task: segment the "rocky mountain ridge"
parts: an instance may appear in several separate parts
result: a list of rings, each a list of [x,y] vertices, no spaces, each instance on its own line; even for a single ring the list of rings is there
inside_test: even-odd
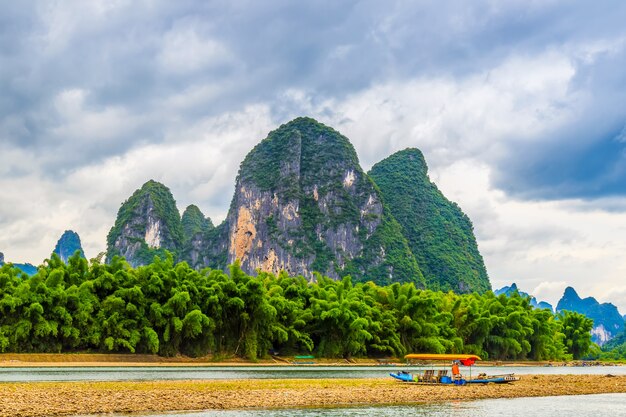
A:
[[[251,273],[257,270],[277,273],[282,270],[314,280],[314,271],[335,278],[350,275],[357,281],[372,280],[382,285],[397,282],[413,282],[422,287],[453,289],[458,292],[483,291],[491,288],[471,230],[471,224],[456,204],[440,224],[452,221],[450,217],[461,216],[465,233],[458,242],[446,247],[451,251],[471,251],[473,244],[476,269],[462,265],[458,274],[450,274],[447,268],[429,272],[430,284],[425,281],[418,259],[422,259],[419,246],[410,246],[414,229],[401,225],[394,215],[393,206],[370,175],[361,168],[355,150],[347,138],[335,130],[308,118],[298,118],[269,133],[242,161],[236,181],[234,194],[226,220],[215,228],[195,206],[186,209],[181,220],[171,193],[164,185],[150,181],[134,193],[120,208],[116,222],[108,236],[108,260],[117,255],[125,256],[132,265],[142,265],[167,250],[196,267],[226,268],[228,264],[238,261],[244,271]],[[426,176],[425,171],[416,170],[414,176]],[[449,255],[436,251],[434,258]],[[438,277],[446,285],[434,285]],[[462,275],[479,279],[458,279]],[[431,184],[427,177],[420,182]],[[447,200],[440,200],[445,204],[454,205]],[[423,220],[416,216],[414,222]]]
[[[34,275],[37,271],[37,267],[29,263],[16,263],[6,262],[4,253],[0,252],[0,267],[4,266],[5,264],[9,263],[23,272],[28,275]]]
[[[539,301],[533,296],[525,292],[520,291],[516,283],[512,283],[511,287],[510,285],[493,291],[495,295],[499,295],[503,294],[509,296],[516,292],[521,296],[530,298],[530,303],[533,307],[543,309],[548,309],[554,313],[554,309],[551,304],[544,301]]]
[[[617,307],[610,303],[599,303],[595,298],[591,297],[581,298],[573,287],[567,287],[557,305],[556,312],[565,310],[574,311],[583,314],[594,321],[592,332],[592,340],[600,346],[619,334],[624,332],[624,318],[618,311]]]

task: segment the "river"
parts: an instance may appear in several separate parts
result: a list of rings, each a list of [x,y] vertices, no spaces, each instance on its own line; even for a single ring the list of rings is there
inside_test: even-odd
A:
[[[0,382],[70,381],[124,381],[147,380],[195,380],[218,379],[284,379],[301,378],[308,379],[331,378],[388,378],[390,372],[401,370],[411,370],[424,369],[424,367],[358,366],[236,366],[228,367],[224,366],[146,367],[123,367],[0,367]],[[604,367],[488,367],[474,366],[471,371],[473,375],[483,372],[489,374],[512,373],[523,375],[545,374],[549,375],[558,374],[626,375],[626,366]],[[468,367],[461,370],[464,375],[469,373]]]

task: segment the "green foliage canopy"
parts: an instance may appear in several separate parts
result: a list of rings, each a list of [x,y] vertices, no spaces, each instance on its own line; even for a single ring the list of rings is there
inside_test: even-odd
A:
[[[216,269],[193,270],[184,262],[175,264],[171,254],[162,259],[156,256],[151,264],[133,268],[120,257],[114,257],[109,265],[93,259],[90,264],[77,253],[66,264],[55,254],[42,265],[34,276],[27,277],[11,265],[0,266],[0,352],[60,352],[83,351],[153,353],[165,356],[177,355],[202,356],[211,353],[219,357],[235,355],[253,359],[266,356],[271,349],[285,354],[310,353],[325,357],[382,356],[401,356],[410,352],[475,353],[489,359],[538,360],[577,358],[584,356],[590,348],[591,321],[578,313],[565,312],[555,316],[550,311],[531,308],[528,298],[518,296],[495,296],[492,292],[463,294],[418,289],[413,283],[380,286],[372,282],[354,283],[348,275],[340,282],[318,275],[314,284],[301,277],[290,277],[284,272],[276,276],[263,272],[254,277],[244,273],[237,263],[231,266],[228,274]]]

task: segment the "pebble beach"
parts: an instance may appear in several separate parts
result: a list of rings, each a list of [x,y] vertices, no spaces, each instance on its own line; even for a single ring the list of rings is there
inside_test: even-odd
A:
[[[383,405],[396,404],[429,403],[483,399],[612,393],[626,393],[626,376],[613,376],[608,374],[603,376],[581,375],[529,375],[512,384],[479,386],[438,386],[400,383],[387,379],[355,379],[239,380],[119,382],[67,382],[11,383],[0,384],[0,417],[66,416],[111,413],[144,413],[169,411],[262,408],[289,408],[325,406]]]

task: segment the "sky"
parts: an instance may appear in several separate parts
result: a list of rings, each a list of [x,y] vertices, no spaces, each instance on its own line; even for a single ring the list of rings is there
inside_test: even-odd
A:
[[[88,258],[106,250],[106,236],[123,201],[150,178],[169,186],[181,211],[189,204],[197,204],[216,224],[224,219],[233,193],[237,170],[246,153],[272,130],[297,116],[310,116],[340,131],[352,141],[364,170],[393,152],[409,147],[421,148],[429,164],[431,180],[470,216],[494,289],[516,282],[520,289],[555,304],[569,284],[581,294],[616,304],[626,315],[626,2],[621,1],[356,1],[113,1],[0,2],[0,250],[8,261],[41,264],[65,229],[78,231]]]

